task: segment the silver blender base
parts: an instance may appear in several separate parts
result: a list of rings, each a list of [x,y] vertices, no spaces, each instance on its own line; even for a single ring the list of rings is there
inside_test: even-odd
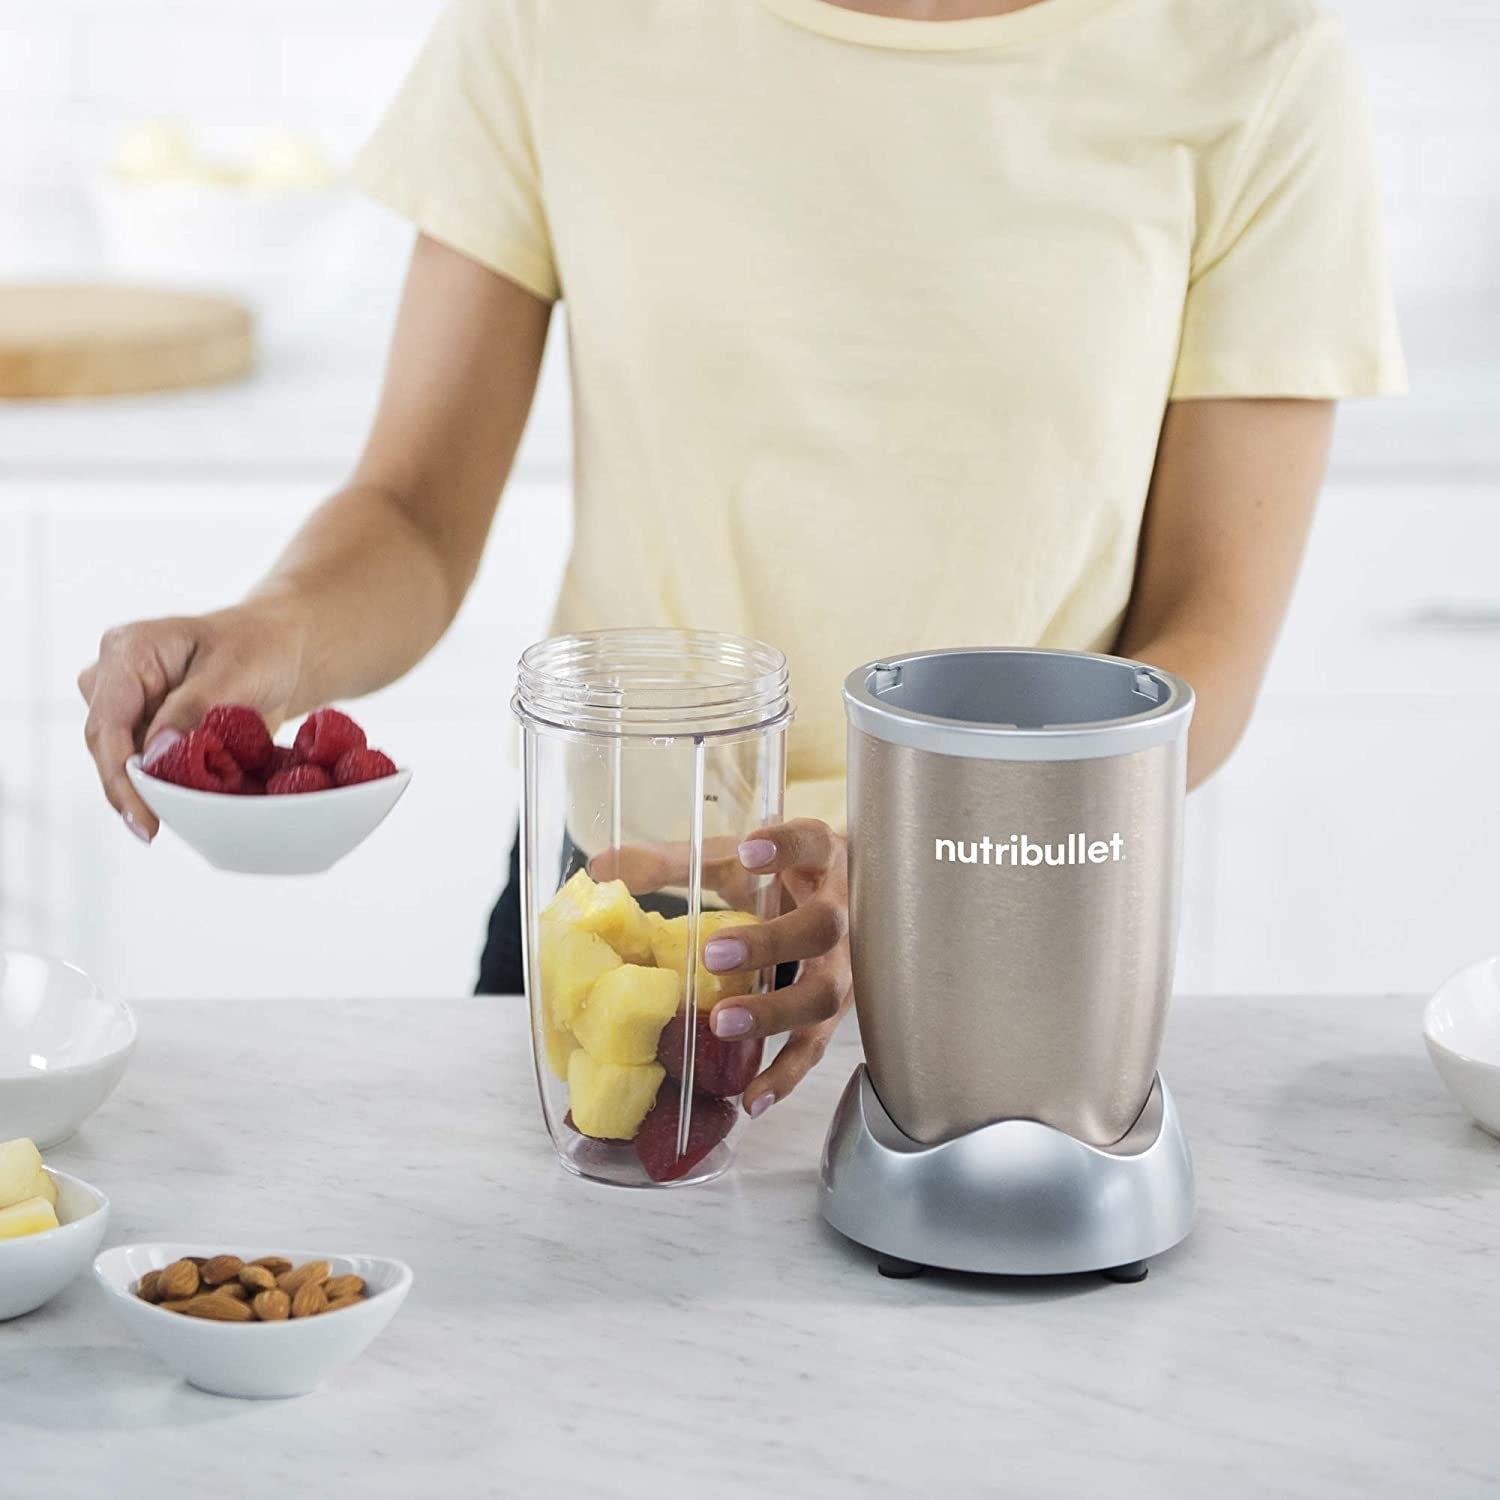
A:
[[[844,1235],[882,1255],[881,1271],[900,1276],[926,1266],[967,1272],[1034,1275],[1101,1271],[1122,1281],[1144,1277],[1144,1262],[1183,1240],[1192,1227],[1195,1203],[1193,1166],[1171,1095],[1158,1074],[1142,1113],[1124,1139],[1109,1148],[1093,1147],[1055,1128],[1030,1120],[1002,1120],[943,1143],[925,1147],[904,1135],[885,1112],[862,1063],[848,1083],[830,1127],[821,1166],[820,1211],[827,1222]]]

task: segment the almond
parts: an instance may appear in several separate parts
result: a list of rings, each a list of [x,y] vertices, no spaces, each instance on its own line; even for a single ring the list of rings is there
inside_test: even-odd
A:
[[[231,1253],[207,1257],[184,1257],[161,1270],[144,1272],[135,1285],[136,1295],[169,1311],[207,1320],[224,1322],[271,1321],[311,1317],[367,1300],[367,1286],[361,1277],[353,1274],[331,1275],[331,1263],[323,1259],[296,1266],[287,1257],[268,1255],[247,1263]]]
[[[201,1282],[210,1287],[216,1287],[236,1279],[243,1265],[241,1258],[231,1254],[224,1254],[210,1258],[200,1269]]]
[[[247,1322],[252,1320],[254,1315],[247,1304],[216,1293],[211,1293],[194,1297],[184,1302],[178,1310],[186,1316],[225,1322]]]
[[[291,1302],[286,1293],[275,1288],[260,1291],[255,1297],[251,1305],[255,1317],[262,1321],[275,1321],[284,1320],[290,1316]]]
[[[190,1297],[198,1292],[200,1285],[200,1275],[198,1267],[191,1260],[181,1259],[166,1267],[159,1275],[157,1286],[163,1298],[177,1300]]]
[[[326,1260],[310,1262],[280,1275],[277,1281],[278,1287],[292,1297],[305,1285],[321,1283],[328,1279],[331,1269],[330,1263]]]
[[[320,1283],[308,1280],[298,1287],[291,1300],[291,1314],[293,1318],[313,1317],[325,1311],[328,1305],[328,1299]]]

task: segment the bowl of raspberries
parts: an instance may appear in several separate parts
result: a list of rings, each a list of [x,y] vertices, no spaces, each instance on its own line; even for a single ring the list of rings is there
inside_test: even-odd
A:
[[[323,872],[352,851],[380,824],[406,790],[412,774],[367,742],[365,730],[337,708],[319,708],[301,723],[290,746],[277,744],[257,710],[241,705],[218,705],[208,711],[198,726],[144,766],[139,755],[127,762],[127,775],[142,798],[161,821],[216,868],[241,874],[302,874]]]

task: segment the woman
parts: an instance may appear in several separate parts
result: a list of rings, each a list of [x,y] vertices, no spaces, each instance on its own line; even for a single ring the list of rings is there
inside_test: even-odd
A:
[[[720,1005],[712,1020],[720,1035],[792,1033],[744,1098],[753,1116],[797,1086],[851,1000],[844,911],[842,674],[888,651],[993,642],[1118,651],[1181,673],[1198,689],[1189,778],[1199,783],[1225,758],[1245,724],[1288,597],[1325,464],[1335,398],[1394,391],[1401,383],[1359,87],[1342,33],[1305,0],[456,0],[356,170],[364,185],[419,228],[377,421],[350,482],[314,515],[247,601],[207,617],[146,622],[109,632],[79,684],[90,706],[86,735],[109,799],[143,840],[158,826],[121,769],[138,746],[152,756],[215,701],[252,702],[272,721],[381,687],[411,668],[440,637],[470,586],[525,419],[554,300],[568,298],[575,416],[576,540],[554,625],[559,630],[658,624],[732,630],[786,649],[801,710],[789,750],[789,821],[741,846],[747,869],[781,872],[793,909],[764,927],[720,934],[706,956],[719,969],[802,962],[789,987]],[[480,988],[517,991],[514,891],[497,908]]]

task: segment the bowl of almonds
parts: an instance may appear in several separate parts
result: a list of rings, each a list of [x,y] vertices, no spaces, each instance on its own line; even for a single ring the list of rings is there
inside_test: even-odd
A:
[[[140,1244],[107,1249],[94,1262],[95,1276],[128,1330],[192,1385],[217,1394],[258,1398],[295,1396],[311,1391],[328,1374],[357,1357],[384,1328],[404,1300],[412,1281],[412,1270],[400,1261],[378,1257],[291,1251],[266,1253],[187,1244]]]

